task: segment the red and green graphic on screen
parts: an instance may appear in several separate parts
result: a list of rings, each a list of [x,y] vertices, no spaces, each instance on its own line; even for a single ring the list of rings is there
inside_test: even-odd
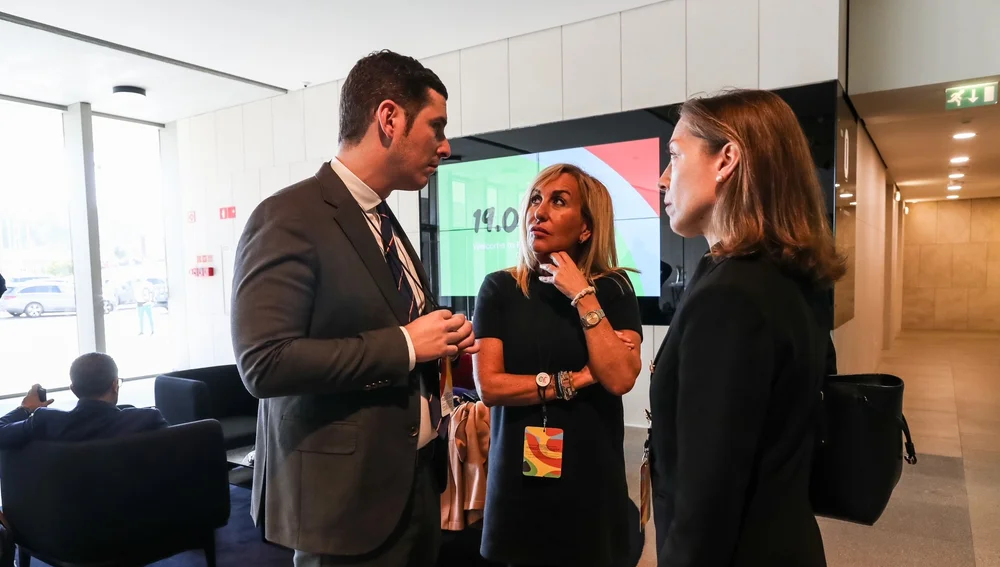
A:
[[[660,229],[658,180],[659,176],[659,139],[652,138],[633,141],[506,157],[441,166],[438,175],[441,296],[475,296],[484,278],[489,273],[515,265],[517,261],[521,202],[536,175],[544,168],[556,163],[570,163],[578,166],[608,186],[614,205],[617,250],[620,264],[640,271],[629,275],[638,296],[657,296],[659,292]]]

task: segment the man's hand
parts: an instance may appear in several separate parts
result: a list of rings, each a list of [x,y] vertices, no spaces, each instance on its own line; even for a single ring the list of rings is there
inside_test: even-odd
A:
[[[38,393],[40,386],[39,384],[34,384],[31,388],[28,393],[22,401],[21,406],[30,413],[33,413],[37,408],[50,406],[53,401],[51,399],[44,402],[40,401]]]
[[[457,355],[460,349],[460,345],[467,344],[472,336],[472,325],[463,314],[453,315],[449,310],[438,310],[414,320],[405,328],[413,344],[417,362],[426,362]],[[472,338],[472,348],[474,348],[474,338]]]
[[[457,345],[458,351],[455,356],[456,358],[463,354],[474,354],[479,352],[479,345],[475,337],[471,321],[466,320],[459,332],[460,335],[464,335],[466,337]],[[456,316],[464,318],[466,317],[460,314]]]

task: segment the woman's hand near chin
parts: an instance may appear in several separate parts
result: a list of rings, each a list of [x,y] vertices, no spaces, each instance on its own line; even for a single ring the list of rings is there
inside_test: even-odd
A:
[[[539,280],[544,283],[553,284],[563,295],[572,300],[584,289],[591,285],[570,256],[565,252],[556,252],[551,254],[549,263],[540,264],[540,269],[549,274],[540,276]]]

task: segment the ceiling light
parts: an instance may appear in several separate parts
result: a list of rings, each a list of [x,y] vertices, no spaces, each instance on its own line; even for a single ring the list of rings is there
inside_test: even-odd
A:
[[[840,186],[840,184],[839,183],[835,183],[834,187],[837,188],[841,187]]]
[[[855,201],[853,201],[848,204],[851,206],[856,206],[857,204],[857,202]]]
[[[900,200],[901,202],[901,192],[898,190],[896,190],[895,193],[895,201],[899,202]]]
[[[957,195],[949,195],[948,194],[947,199],[957,199],[960,197]]]
[[[966,175],[963,173],[953,173],[949,175],[949,179],[960,179],[964,177]]]
[[[136,100],[144,99],[146,95],[146,90],[143,88],[135,86],[124,85],[121,85],[113,87],[113,94],[118,95],[118,97]]]
[[[950,191],[957,191],[962,189],[962,185],[956,184],[952,184],[946,188]]]
[[[950,163],[954,164],[958,164],[965,163],[969,161],[969,157],[967,156],[962,156],[958,157],[955,157],[950,160]]]
[[[909,209],[908,205],[904,205],[904,214],[908,214],[909,213]]]
[[[977,134],[974,132],[961,132],[953,135],[953,138],[957,140],[962,140],[974,138]]]
[[[846,192],[840,194],[839,197],[844,198],[848,198],[853,197],[853,193]]]

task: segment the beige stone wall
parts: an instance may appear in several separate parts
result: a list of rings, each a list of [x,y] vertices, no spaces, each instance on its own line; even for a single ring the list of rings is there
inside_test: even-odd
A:
[[[910,213],[905,217],[903,293],[903,329],[1000,331],[1000,198],[915,203],[909,204]]]

